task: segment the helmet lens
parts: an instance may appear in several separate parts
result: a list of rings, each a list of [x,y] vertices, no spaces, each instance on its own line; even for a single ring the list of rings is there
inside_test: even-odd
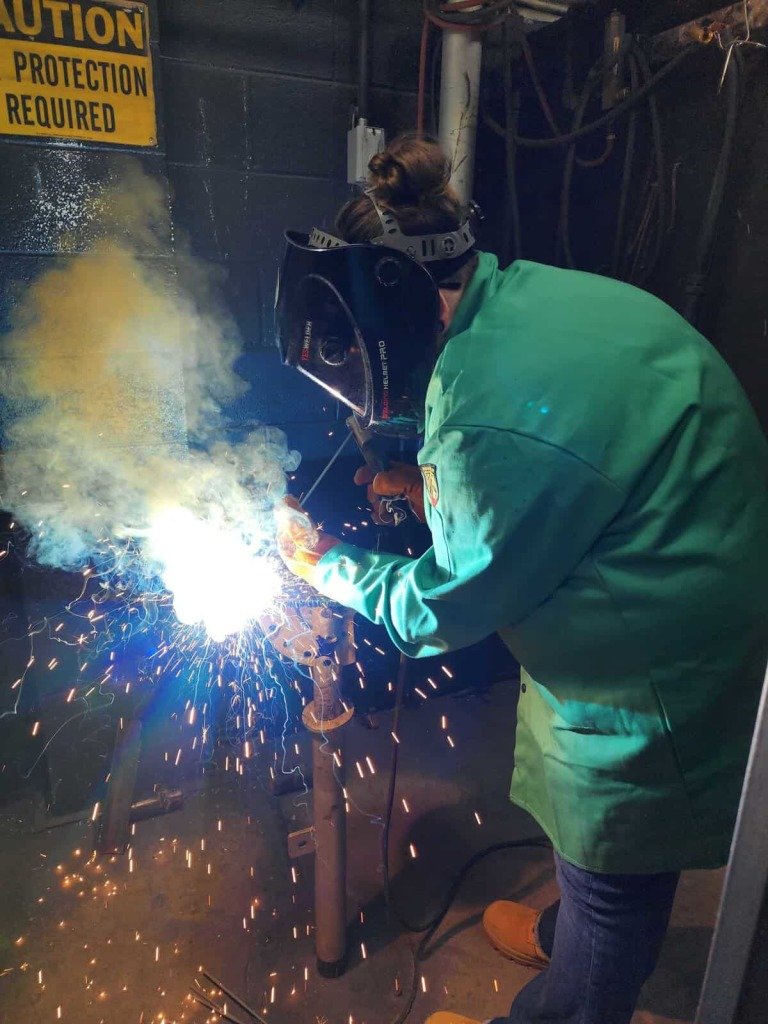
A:
[[[367,370],[367,359],[358,329],[343,299],[331,282],[317,275],[312,275],[299,282],[296,307],[301,316],[294,328],[299,334],[302,343],[296,367],[347,405],[362,418],[368,413],[367,404],[369,374]]]

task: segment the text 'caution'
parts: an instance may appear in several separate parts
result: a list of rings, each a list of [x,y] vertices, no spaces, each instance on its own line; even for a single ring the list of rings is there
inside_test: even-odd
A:
[[[157,145],[155,102],[150,51],[147,3],[123,0],[116,4],[110,0],[69,2],[62,0],[0,0],[0,134],[58,137],[139,146]]]

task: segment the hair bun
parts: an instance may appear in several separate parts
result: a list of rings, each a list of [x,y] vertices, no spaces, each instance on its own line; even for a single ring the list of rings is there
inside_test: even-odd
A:
[[[369,184],[375,190],[377,198],[396,204],[415,204],[445,194],[449,188],[449,164],[435,139],[412,134],[398,137],[383,151],[373,156],[369,163]]]

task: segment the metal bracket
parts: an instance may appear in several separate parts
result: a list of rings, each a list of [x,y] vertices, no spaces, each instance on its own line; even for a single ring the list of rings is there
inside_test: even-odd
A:
[[[315,830],[313,825],[288,834],[287,838],[288,850],[289,859],[297,859],[301,857],[315,852]]]

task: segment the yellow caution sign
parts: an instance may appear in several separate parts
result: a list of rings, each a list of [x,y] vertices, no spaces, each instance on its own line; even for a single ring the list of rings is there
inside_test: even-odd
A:
[[[157,135],[154,88],[149,43],[149,17],[147,4],[133,0],[75,0],[0,0],[0,134],[65,138],[138,146],[157,146]]]

